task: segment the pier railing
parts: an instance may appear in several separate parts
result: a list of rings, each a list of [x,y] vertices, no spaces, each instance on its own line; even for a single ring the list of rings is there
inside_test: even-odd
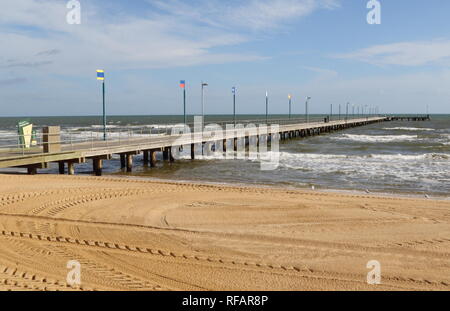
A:
[[[53,143],[61,145],[61,151],[73,151],[81,149],[79,148],[90,150],[112,146],[114,147],[133,144],[134,142],[151,138],[155,140],[167,138],[172,135],[172,130],[182,124],[177,123],[165,124],[142,125],[119,127],[108,126],[106,130],[106,141],[103,137],[103,128],[99,126],[94,128],[90,127],[72,129],[70,128],[62,128],[61,132],[53,139]],[[45,144],[42,127],[37,127],[31,145],[27,145],[23,142],[30,140],[30,135],[6,135],[0,136],[0,158],[21,155],[30,155],[43,153]],[[265,124],[277,124],[281,126],[293,124],[315,124],[327,122],[360,119],[369,119],[369,116],[344,116],[339,117],[335,116],[331,119],[322,117],[300,118],[285,118],[275,119],[271,118],[267,119],[263,118],[256,119],[236,120],[236,124],[240,124],[246,126],[250,124],[258,125]],[[224,129],[229,125],[234,125],[234,120],[207,120],[203,126],[211,124],[217,125]],[[194,122],[186,124],[192,129],[194,128]],[[47,136],[52,136],[52,134],[47,134]]]

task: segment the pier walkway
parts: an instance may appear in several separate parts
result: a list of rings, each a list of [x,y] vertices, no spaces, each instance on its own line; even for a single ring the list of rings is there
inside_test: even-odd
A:
[[[173,161],[172,148],[182,146],[187,146],[191,148],[191,159],[195,158],[194,148],[199,145],[208,145],[212,149],[216,148],[216,144],[220,144],[224,151],[232,147],[236,152],[239,141],[244,141],[247,145],[251,139],[256,139],[259,148],[259,141],[265,139],[269,142],[275,139],[286,139],[311,136],[384,121],[390,121],[393,117],[366,117],[344,120],[330,121],[326,119],[321,122],[299,122],[276,125],[251,126],[244,124],[246,130],[226,129],[220,131],[208,130],[208,126],[202,131],[185,134],[150,134],[124,139],[112,137],[105,141],[97,138],[81,142],[63,141],[58,134],[58,139],[51,140],[58,148],[58,152],[48,151],[53,148],[46,148],[45,143],[28,149],[12,149],[0,148],[0,168],[18,167],[27,168],[29,174],[36,174],[38,169],[48,168],[49,163],[58,163],[60,175],[66,172],[72,176],[75,172],[75,164],[84,163],[88,161],[92,161],[94,173],[98,176],[102,174],[103,161],[111,159],[113,155],[120,155],[122,169],[126,168],[128,172],[132,172],[133,162],[133,157],[139,154],[143,154],[144,164],[154,168],[156,161],[156,152],[162,152],[164,160]]]

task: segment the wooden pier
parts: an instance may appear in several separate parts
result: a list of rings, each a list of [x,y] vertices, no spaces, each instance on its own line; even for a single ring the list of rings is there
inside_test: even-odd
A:
[[[172,150],[173,146],[191,146],[191,159],[195,158],[194,148],[198,145],[218,143],[219,138],[206,131],[199,136],[194,134],[168,135],[142,137],[125,140],[100,140],[70,144],[61,143],[57,153],[48,146],[41,151],[30,154],[20,154],[12,152],[6,152],[0,148],[0,168],[8,168],[12,167],[27,168],[29,174],[36,174],[38,169],[48,168],[50,163],[58,163],[60,175],[66,172],[70,175],[75,174],[75,165],[92,160],[93,171],[96,176],[102,175],[103,161],[111,159],[113,155],[119,155],[122,168],[131,173],[133,166],[133,160],[136,155],[143,154],[144,165],[152,167],[156,165],[156,153],[163,153],[163,161],[174,161]],[[280,126],[275,130],[270,125],[265,127],[263,132],[266,137],[261,137],[260,129],[241,132],[233,130],[224,130],[221,138],[225,152],[228,147],[237,150],[237,140],[241,139],[248,143],[250,138],[255,138],[258,143],[260,139],[267,138],[268,142],[275,137],[281,140],[305,137],[366,125],[378,122],[397,120],[392,117],[368,117],[354,119],[330,121],[326,119],[322,122],[286,124]]]

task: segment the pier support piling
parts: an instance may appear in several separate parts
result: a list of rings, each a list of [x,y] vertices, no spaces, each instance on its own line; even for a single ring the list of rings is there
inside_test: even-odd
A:
[[[175,160],[172,153],[172,147],[168,147],[167,150],[168,154],[169,162],[175,162]]]
[[[129,154],[127,154],[126,157],[126,164],[127,172],[132,172],[133,160],[133,155]]]
[[[75,170],[74,163],[72,162],[68,162],[68,175],[73,175],[75,174]]]
[[[62,160],[61,162],[58,162],[59,170],[59,174],[64,175],[65,171],[65,164]]]
[[[150,167],[155,167],[156,165],[156,151],[154,150],[150,150]]]
[[[191,160],[194,160],[195,158],[195,144],[191,144]]]
[[[169,152],[168,147],[165,147],[163,150],[163,160],[165,161],[169,160]]]
[[[96,176],[102,176],[103,160],[100,158],[93,158],[93,170]]]
[[[126,167],[126,155],[124,154],[120,154],[120,158],[121,168],[122,169]]]
[[[28,175],[36,175],[37,173],[37,168],[34,166],[30,167],[28,167],[27,170]]]
[[[145,150],[143,152],[143,160],[144,166],[148,166],[149,162],[149,151]]]

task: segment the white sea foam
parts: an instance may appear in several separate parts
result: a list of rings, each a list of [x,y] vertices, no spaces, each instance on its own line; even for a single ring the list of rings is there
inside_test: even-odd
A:
[[[407,154],[380,154],[358,155],[325,154],[305,153],[298,153],[280,152],[280,159],[283,160],[293,161],[298,161],[298,163],[305,163],[305,161],[325,161],[335,160],[337,161],[341,160],[356,161],[379,160],[388,161],[392,160],[405,161],[438,160],[450,160],[450,154],[438,153],[429,153],[413,155]]]
[[[293,153],[285,152],[280,152],[280,168],[307,171],[311,171],[318,176],[322,175],[325,176],[339,174],[354,179],[356,178],[369,179],[389,178],[391,180],[404,180],[405,182],[418,181],[425,183],[428,179],[432,181],[448,178],[450,174],[448,169],[450,162],[450,154],[431,153],[415,155],[399,154],[386,154],[353,155],[349,156],[334,154]],[[394,175],[396,179],[392,179]]]
[[[90,128],[97,129],[103,129],[103,125],[91,125]],[[117,125],[113,125],[109,124],[105,126],[107,127],[105,128],[110,129],[120,127]],[[73,127],[72,130],[74,129]],[[79,129],[81,128],[76,128]]]
[[[135,124],[131,125],[130,124],[126,125],[118,125],[108,124],[107,127],[109,129],[165,129],[169,128],[169,129],[174,127],[174,124],[143,124],[139,125]],[[102,129],[104,125],[91,125],[90,128],[97,129]]]
[[[348,140],[362,142],[371,142],[369,143],[378,142],[389,142],[412,141],[417,141],[419,136],[415,135],[366,135],[346,134],[342,134],[342,135],[335,137],[334,138],[334,139],[339,140]]]
[[[395,127],[391,128],[383,128],[383,130],[395,130],[412,131],[435,131],[435,129],[429,128],[425,128],[407,127]]]
[[[374,154],[367,156],[366,157],[366,158],[370,158],[384,160],[388,161],[391,160],[410,161],[431,160],[448,160],[450,159],[450,155],[448,154],[434,153],[426,153],[428,154],[412,155],[406,155],[402,154],[390,155],[378,154]]]

